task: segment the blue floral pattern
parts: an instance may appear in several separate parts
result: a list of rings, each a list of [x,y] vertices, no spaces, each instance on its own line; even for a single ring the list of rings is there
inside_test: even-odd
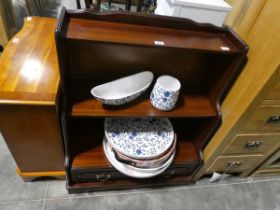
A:
[[[167,91],[161,87],[161,86],[156,83],[154,87],[150,96],[150,100],[153,105],[154,106],[158,109],[164,111],[168,111],[174,108],[177,101],[179,95],[179,91]]]
[[[151,118],[105,118],[105,133],[106,137],[112,146],[118,151],[123,154],[133,158],[144,159],[150,158],[154,158],[159,156],[168,150],[172,144],[174,140],[174,133],[172,125],[168,118],[161,118],[157,119]]]
[[[126,97],[117,99],[109,99],[99,98],[95,96],[96,99],[104,104],[109,105],[119,106],[130,102],[137,98],[138,97],[144,92],[147,90],[145,89],[146,90],[142,90],[142,91]]]

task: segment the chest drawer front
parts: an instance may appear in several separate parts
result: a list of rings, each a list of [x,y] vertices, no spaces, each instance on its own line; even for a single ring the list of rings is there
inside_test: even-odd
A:
[[[257,109],[249,119],[245,125],[242,130],[242,134],[244,132],[249,132],[247,131],[254,132],[280,132],[280,105],[262,105],[257,108]]]
[[[223,152],[223,155],[228,155],[241,154],[245,155],[252,154],[264,154],[272,148],[277,146],[280,145],[280,132],[279,134],[275,134],[271,133],[273,134],[249,134],[237,135],[225,149]]]
[[[280,82],[278,82],[275,87],[271,90],[265,98],[267,100],[280,100]]]
[[[216,159],[212,165],[208,168],[208,172],[215,172],[213,171],[222,172],[243,172],[249,170],[257,165],[259,165],[262,160],[263,156],[261,155],[254,155],[250,156],[221,156]]]

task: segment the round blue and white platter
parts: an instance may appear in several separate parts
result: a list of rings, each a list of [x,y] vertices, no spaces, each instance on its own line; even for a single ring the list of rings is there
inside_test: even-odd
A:
[[[145,169],[134,167],[133,166],[122,163],[117,160],[116,159],[114,153],[109,145],[107,140],[106,137],[103,140],[103,149],[106,156],[108,160],[114,168],[115,168],[122,173],[128,176],[136,178],[150,178],[158,175],[162,173],[170,166],[174,159],[175,155],[175,150],[172,154],[168,160],[160,166],[155,168],[151,168]]]
[[[140,159],[149,159],[158,157],[168,150],[171,146],[174,140],[174,133],[172,125],[168,118],[106,118],[104,127],[105,131],[105,135],[108,140],[115,150],[129,157]]]

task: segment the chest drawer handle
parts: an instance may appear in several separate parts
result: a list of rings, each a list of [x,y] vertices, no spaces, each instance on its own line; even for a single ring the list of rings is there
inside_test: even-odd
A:
[[[96,179],[99,181],[104,182],[108,181],[111,177],[110,174],[105,175],[107,174],[99,174],[101,175],[96,175]]]
[[[245,146],[245,148],[250,149],[256,149],[260,147],[263,143],[263,141],[248,141]]]
[[[278,124],[279,123],[280,125],[280,116],[270,116],[267,121],[268,124]]]
[[[240,161],[232,161],[228,163],[228,168],[231,169],[237,168],[243,163]]]

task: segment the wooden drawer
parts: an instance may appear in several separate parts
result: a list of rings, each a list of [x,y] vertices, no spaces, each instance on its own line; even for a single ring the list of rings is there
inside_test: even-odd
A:
[[[255,174],[252,174],[252,176],[257,177],[269,177],[278,176],[276,177],[280,176],[280,168],[278,169],[270,169],[258,170],[253,173]]]
[[[280,171],[280,146],[279,149],[269,158],[266,161],[259,169],[279,169]]]
[[[279,150],[274,153],[259,169],[254,172],[253,176],[279,176],[280,174],[280,147]]]
[[[257,108],[257,109],[249,119],[245,125],[242,130],[242,133],[250,131],[250,132],[254,131],[255,132],[275,132],[276,131],[280,132],[280,105],[262,105]]]
[[[71,174],[73,182],[87,182],[98,181],[105,182],[109,180],[118,180],[125,179],[129,178],[125,175],[121,173],[112,167],[108,167],[110,168],[98,169],[71,169]],[[193,164],[188,164],[183,166],[183,167],[178,166],[172,167],[174,166],[171,166],[161,174],[157,177],[167,177],[186,176],[190,176],[194,171],[197,166],[197,163]]]
[[[274,88],[266,95],[268,96],[265,96],[265,99],[268,100],[280,100],[280,82],[278,82]]]
[[[279,134],[275,134],[271,133],[273,134],[249,134],[237,135],[225,149],[223,152],[223,155],[243,154],[264,154],[272,148],[274,147],[278,147],[279,144],[280,146],[280,132]]]
[[[261,155],[253,155],[249,156],[219,156],[214,162],[208,169],[207,171],[210,172],[215,172],[213,171],[222,172],[246,172],[250,170],[250,168],[253,168],[260,164],[260,163],[262,160],[263,156]]]

